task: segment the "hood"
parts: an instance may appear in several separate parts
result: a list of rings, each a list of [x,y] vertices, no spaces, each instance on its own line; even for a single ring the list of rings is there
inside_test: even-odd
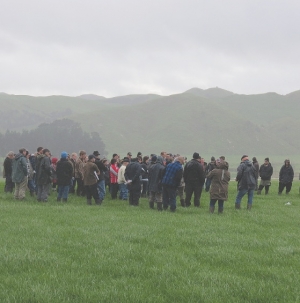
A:
[[[159,163],[163,165],[164,160],[162,156],[158,156],[157,159],[157,161],[155,162]]]
[[[219,170],[220,169],[228,170],[229,166],[228,162],[224,161],[223,162],[219,162],[221,163],[218,165]]]
[[[17,160],[22,157],[23,157],[25,156],[21,153],[18,153],[17,155],[16,153],[15,160]]]
[[[251,163],[249,159],[245,160],[243,163],[247,166],[252,166],[252,161]]]

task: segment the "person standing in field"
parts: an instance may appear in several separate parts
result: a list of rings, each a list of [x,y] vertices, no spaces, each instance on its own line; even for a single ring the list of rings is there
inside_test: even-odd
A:
[[[252,207],[254,190],[256,185],[256,177],[255,173],[256,171],[253,165],[249,160],[248,156],[247,155],[243,155],[241,159],[241,163],[237,169],[237,173],[236,180],[238,183],[238,192],[236,197],[235,206],[236,209],[240,209],[241,199],[242,201],[243,196],[247,193],[248,197],[247,208],[250,211]]]
[[[56,168],[57,182],[58,190],[57,201],[60,202],[62,198],[63,202],[67,202],[70,186],[73,174],[73,167],[72,162],[68,160],[68,156],[67,152],[62,152],[61,154],[61,158],[57,163]]]
[[[191,204],[191,199],[193,193],[194,195],[194,206],[196,207],[200,207],[200,201],[203,185],[205,181],[205,173],[202,165],[201,164],[201,158],[199,154],[200,153],[195,152],[193,155],[193,159],[188,162],[185,167],[183,176],[184,176],[185,187],[186,195],[185,204],[188,208]]]
[[[86,153],[83,149],[79,152],[79,156],[75,164],[75,175],[77,186],[76,192],[77,196],[85,196],[85,188],[83,180],[83,168],[86,162]]]
[[[100,154],[98,151],[94,151],[93,154],[95,157],[95,163],[97,166],[100,172],[99,177],[97,184],[99,195],[100,200],[103,201],[106,193],[105,178],[105,173],[107,170],[107,168],[105,164],[100,159]]]
[[[28,188],[30,192],[30,196],[32,196],[33,197],[36,190],[36,187],[34,181],[34,172],[30,159],[31,155],[27,150],[26,153],[27,168],[28,172]]]
[[[95,176],[100,174],[100,171],[95,163],[95,156],[93,155],[89,155],[88,158],[88,162],[84,165],[83,170],[83,178],[87,199],[87,204],[90,205],[92,204],[92,197],[94,198],[95,202],[97,205],[101,205],[102,201],[99,198],[99,193],[97,187],[97,185],[98,177]]]
[[[163,164],[163,159],[161,156],[157,157],[154,154],[151,159],[152,164],[149,169],[149,176],[148,174],[149,182],[149,207],[154,210],[154,205],[156,201],[157,204],[157,209],[158,211],[162,211],[163,207],[162,206],[162,180],[165,167]]]
[[[144,198],[146,198],[148,194],[148,180],[147,182],[148,176],[148,170],[149,156],[144,156],[143,159],[141,166],[142,172],[142,192],[141,196]]]
[[[69,191],[70,193],[74,194],[75,192],[76,183],[75,172],[75,167],[77,159],[77,153],[74,152],[71,154],[70,161],[72,165],[73,170],[72,177],[71,185]]]
[[[118,172],[118,176],[119,194],[119,198],[126,201],[128,198],[128,190],[126,184],[127,181],[125,177],[125,172],[126,168],[129,163],[129,159],[128,158],[124,158],[122,161],[122,165],[119,170]]]
[[[18,153],[14,158],[12,162],[12,180],[15,184],[15,191],[14,195],[15,199],[19,200],[23,200],[25,198],[25,194],[27,187],[27,176],[28,174],[26,156],[26,150],[25,148],[21,148]]]
[[[164,174],[162,181],[163,191],[163,210],[167,210],[170,205],[170,211],[175,213],[176,209],[176,192],[180,184],[183,174],[183,169],[182,165],[184,164],[184,158],[180,155],[174,162],[167,165],[165,169]]]
[[[119,169],[116,157],[111,159],[110,168],[110,189],[111,199],[117,199],[118,189],[119,189],[118,180],[118,173]]]
[[[205,173],[206,174],[205,191],[208,192],[210,188],[211,182],[210,178],[208,178],[208,174],[214,169],[216,168],[216,161],[214,156],[211,157],[211,162],[207,165]]]
[[[230,180],[230,174],[228,170],[228,162],[224,161],[218,164],[213,170],[208,173],[207,177],[211,180],[210,195],[210,213],[214,213],[215,207],[216,202],[218,201],[218,214],[223,213],[224,207],[224,203],[228,198],[228,184]]]
[[[284,161],[284,165],[281,167],[279,175],[279,183],[278,194],[281,195],[285,187],[286,189],[286,193],[287,195],[290,191],[292,187],[292,184],[294,176],[294,172],[293,168],[290,163],[290,161],[291,160],[287,159]]]
[[[14,186],[14,182],[12,180],[12,164],[14,157],[14,152],[12,151],[10,151],[7,155],[4,161],[3,166],[3,178],[5,178],[5,186],[4,191],[12,193],[15,185]]]
[[[256,179],[256,185],[255,190],[258,190],[258,185],[259,169],[259,164],[256,158],[257,157],[253,157],[252,159],[252,163],[256,171],[255,173]]]
[[[51,165],[50,167],[51,162],[50,157],[50,153],[49,149],[43,149],[43,155],[39,158],[37,174],[36,181],[37,179],[37,200],[40,202],[47,202],[48,200],[49,191],[51,184]]]
[[[265,195],[267,195],[269,191],[269,187],[271,186],[271,179],[273,172],[273,168],[270,162],[269,163],[269,158],[265,158],[264,162],[265,163],[261,165],[259,171],[259,176],[261,177],[260,184],[257,193],[259,196],[264,187],[265,187]]]

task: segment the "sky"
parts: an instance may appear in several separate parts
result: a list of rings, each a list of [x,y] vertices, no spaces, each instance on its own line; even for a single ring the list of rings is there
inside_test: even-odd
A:
[[[256,94],[270,92],[286,94],[300,89],[300,0],[290,0],[280,1],[234,0],[230,1],[200,0],[83,0],[0,0],[0,92],[38,96],[51,95],[64,95],[75,96],[89,93],[109,97],[130,94],[140,94],[153,93],[164,95],[179,93],[194,87],[205,89],[212,87],[218,87],[240,94]]]

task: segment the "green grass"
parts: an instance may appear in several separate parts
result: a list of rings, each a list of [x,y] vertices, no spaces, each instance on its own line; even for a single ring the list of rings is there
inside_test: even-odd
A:
[[[15,201],[9,194],[0,193],[0,302],[165,302],[300,302],[299,281],[300,273],[299,206],[299,181],[293,183],[291,195],[277,196],[277,183],[273,182],[268,196],[255,196],[252,210],[247,212],[245,197],[240,211],[234,210],[235,182],[231,182],[229,200],[225,204],[224,215],[208,214],[209,194],[202,193],[200,209],[192,207],[184,209],[179,206],[176,213],[164,212],[149,209],[147,199],[141,199],[139,208],[130,207],[127,203],[106,199],[101,206],[86,206],[84,199],[71,196],[67,204],[57,203],[53,194],[48,203],[39,203],[28,197],[26,202]],[[292,202],[290,206],[284,205],[288,201]],[[4,192],[2,182],[0,191]]]

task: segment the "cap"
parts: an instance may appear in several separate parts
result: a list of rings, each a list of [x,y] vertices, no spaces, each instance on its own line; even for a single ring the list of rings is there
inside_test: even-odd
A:
[[[93,154],[95,156],[99,156],[100,155],[99,151],[94,151]]]
[[[244,158],[248,158],[248,155],[243,155],[241,158],[242,161]]]
[[[61,157],[62,159],[66,159],[68,155],[67,152],[66,153],[65,151],[61,153]]]
[[[88,160],[91,160],[95,158],[96,157],[92,154],[88,156]]]

